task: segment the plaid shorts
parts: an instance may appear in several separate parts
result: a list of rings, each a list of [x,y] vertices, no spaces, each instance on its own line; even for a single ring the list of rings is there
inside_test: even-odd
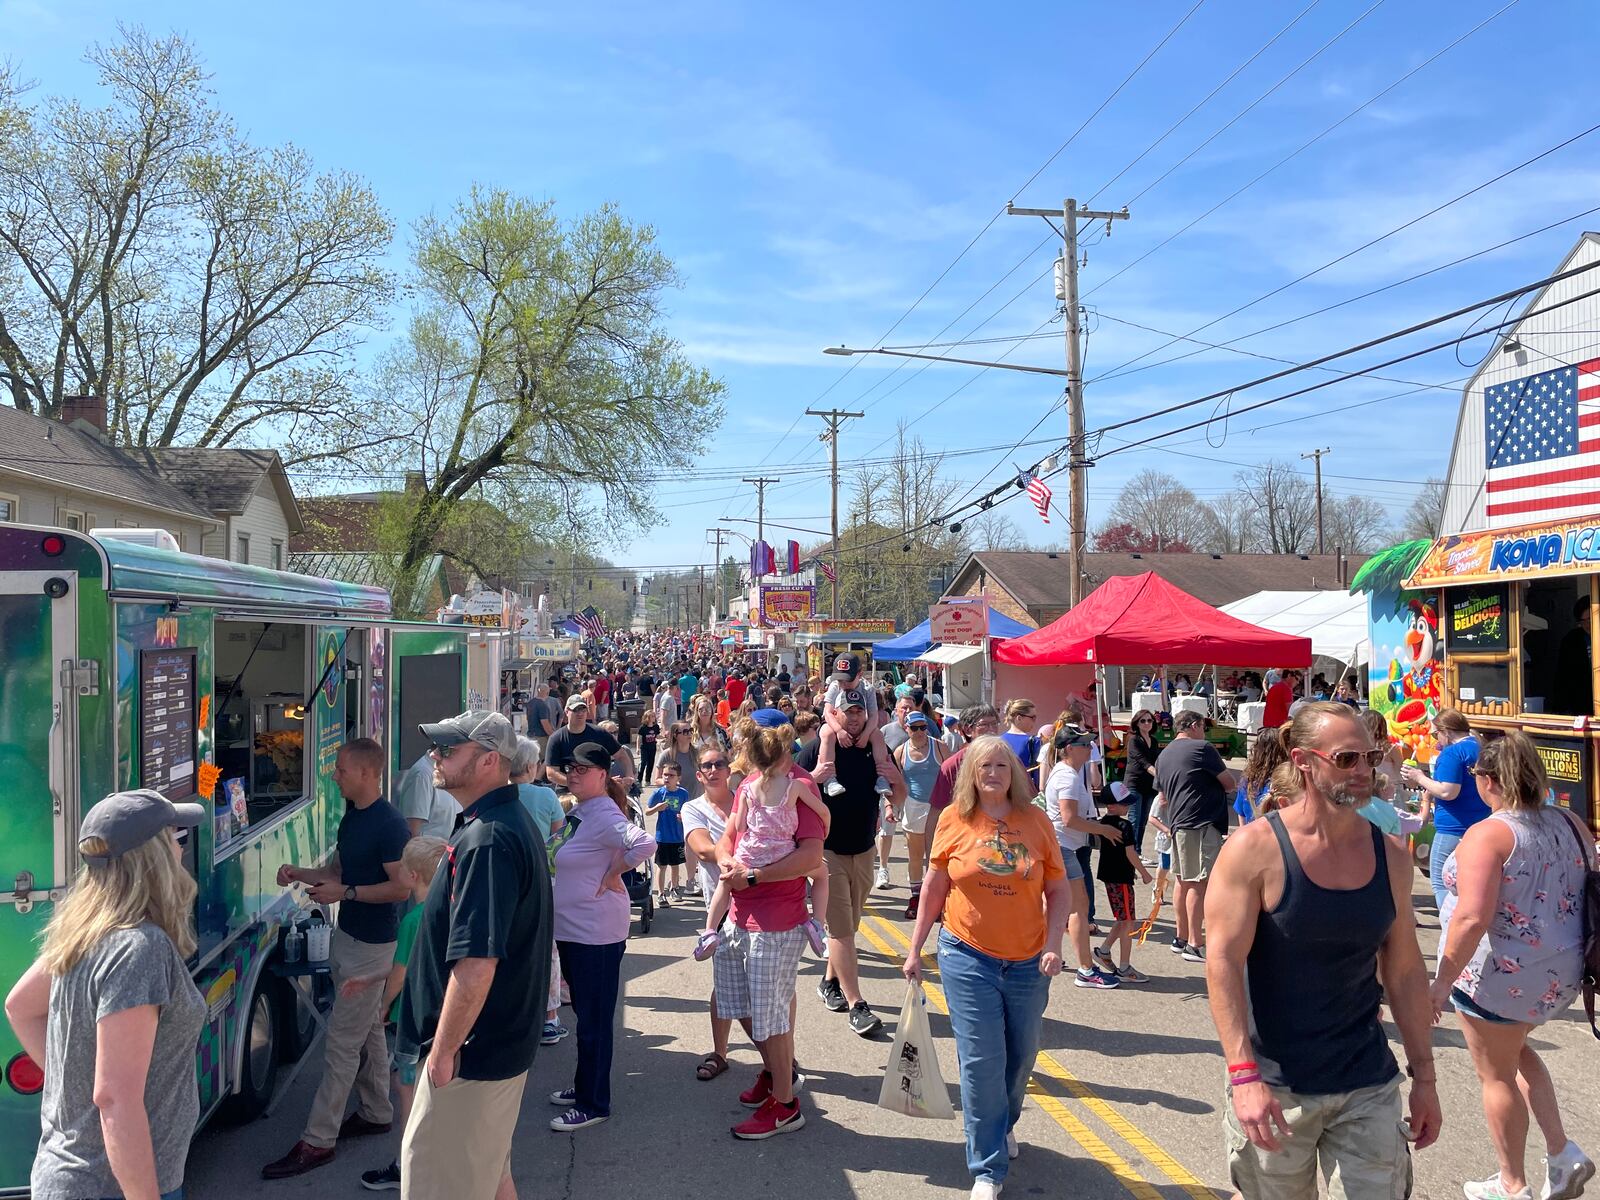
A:
[[[746,931],[728,922],[722,928],[722,941],[713,958],[715,999],[718,1017],[733,1019],[750,1018],[752,1039],[758,1043],[790,1031],[790,1008],[795,992],[796,976],[806,937],[801,927],[779,932]]]
[[[1103,883],[1113,918],[1117,921],[1131,921],[1136,919],[1134,906],[1135,902],[1133,884]]]

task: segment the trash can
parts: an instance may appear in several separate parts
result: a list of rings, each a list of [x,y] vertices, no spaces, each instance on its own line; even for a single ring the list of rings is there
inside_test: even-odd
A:
[[[624,699],[613,704],[613,711],[622,733],[623,742],[631,742],[636,736],[643,723],[643,716],[650,701],[643,699]]]

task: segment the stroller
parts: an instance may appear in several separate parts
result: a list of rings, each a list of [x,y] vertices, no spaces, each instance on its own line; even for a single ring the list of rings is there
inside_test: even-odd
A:
[[[622,876],[632,906],[638,907],[640,914],[640,934],[649,934],[655,914],[655,901],[652,885],[653,863],[648,858]],[[629,820],[643,827],[645,823],[641,802],[636,797],[629,802]]]

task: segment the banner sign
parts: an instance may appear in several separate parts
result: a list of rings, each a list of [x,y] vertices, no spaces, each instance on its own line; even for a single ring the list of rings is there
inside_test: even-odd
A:
[[[1412,588],[1494,582],[1518,578],[1542,578],[1600,572],[1600,521],[1585,519],[1448,535],[1439,538],[1427,552],[1405,586]]]
[[[981,646],[987,634],[987,607],[981,603],[942,602],[929,606],[930,638],[933,643],[966,646]]]
[[[1532,740],[1546,771],[1554,803],[1561,807],[1568,808],[1588,821],[1591,816],[1587,762],[1587,748],[1585,742],[1541,736],[1535,736]]]
[[[520,642],[520,657],[536,662],[563,662],[577,658],[579,654],[579,640],[575,638],[536,639],[524,638]]]
[[[760,627],[771,629],[797,629],[802,622],[811,620],[815,610],[815,588],[811,586],[763,585],[759,588],[758,607],[758,620]]]
[[[811,620],[804,622],[801,632],[824,635],[845,635],[854,633],[871,634],[892,634],[896,631],[893,619],[846,619],[844,620]]]
[[[1447,595],[1446,646],[1450,652],[1503,652],[1509,648],[1508,587],[1504,584],[1496,586],[1475,586],[1460,590],[1452,589]]]

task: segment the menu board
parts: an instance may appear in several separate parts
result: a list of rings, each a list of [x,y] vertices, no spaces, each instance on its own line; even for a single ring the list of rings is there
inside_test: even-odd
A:
[[[1556,805],[1569,809],[1589,822],[1591,815],[1587,743],[1582,741],[1535,735],[1532,740],[1546,771],[1552,798]]]
[[[1505,585],[1479,585],[1463,588],[1452,588],[1447,591],[1446,634],[1446,650],[1460,652],[1503,652],[1509,648],[1508,590]]]
[[[140,786],[155,789],[173,800],[187,799],[196,793],[197,728],[196,723],[196,648],[144,651],[140,657],[140,702],[139,706]]]

